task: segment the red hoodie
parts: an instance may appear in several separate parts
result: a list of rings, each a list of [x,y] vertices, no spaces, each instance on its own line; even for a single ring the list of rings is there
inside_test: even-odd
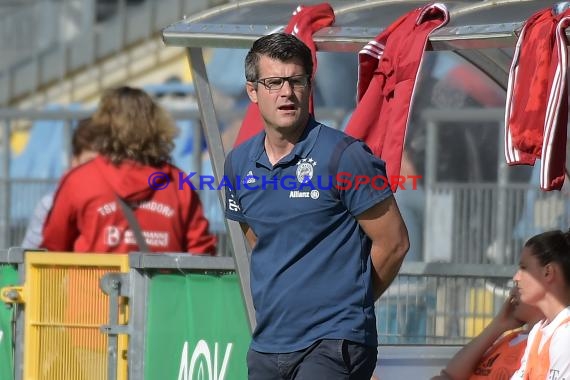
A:
[[[64,176],[56,193],[53,206],[44,225],[42,247],[52,251],[99,252],[125,253],[139,250],[132,232],[121,208],[117,201],[117,195],[133,206],[135,215],[150,249],[154,252],[188,252],[202,254],[215,254],[215,237],[209,233],[209,223],[204,217],[201,203],[197,194],[185,182],[180,190],[180,170],[168,163],[157,169],[128,160],[117,166],[112,165],[106,158],[99,156],[93,160],[72,170]],[[167,173],[171,181],[164,190],[153,190],[149,185],[149,177],[156,172]]]

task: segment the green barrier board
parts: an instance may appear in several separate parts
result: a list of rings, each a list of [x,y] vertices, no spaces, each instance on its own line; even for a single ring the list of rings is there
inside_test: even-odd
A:
[[[251,338],[237,274],[220,275],[198,274],[158,274],[153,277],[150,283],[145,354],[145,379],[214,380],[236,380],[247,379],[246,355]]]
[[[13,379],[13,354],[12,349],[13,345],[12,336],[12,309],[0,301],[0,379],[4,380]],[[13,266],[9,265],[0,264],[0,288],[5,286],[16,285],[18,284],[18,275],[17,271]]]

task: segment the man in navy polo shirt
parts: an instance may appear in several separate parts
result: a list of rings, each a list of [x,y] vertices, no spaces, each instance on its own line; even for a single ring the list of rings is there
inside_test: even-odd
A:
[[[257,322],[247,360],[250,380],[307,379],[370,379],[376,364],[377,344],[374,302],[386,289],[395,277],[409,246],[407,231],[389,186],[385,182],[385,163],[372,155],[364,144],[315,121],[309,113],[312,65],[311,50],[291,34],[277,33],[260,38],[254,43],[245,60],[246,87],[250,100],[258,105],[265,130],[228,153],[224,173],[231,182],[227,189],[226,217],[240,223],[253,250],[251,260],[251,287]]]

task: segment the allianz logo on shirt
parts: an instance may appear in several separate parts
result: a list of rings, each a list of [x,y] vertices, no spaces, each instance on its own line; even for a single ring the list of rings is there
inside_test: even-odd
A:
[[[318,190],[305,191],[301,191],[293,190],[295,191],[290,191],[289,196],[289,198],[306,198],[317,199],[321,196]]]

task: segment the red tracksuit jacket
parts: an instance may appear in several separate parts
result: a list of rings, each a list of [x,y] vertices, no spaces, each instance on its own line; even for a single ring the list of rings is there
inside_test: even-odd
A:
[[[366,142],[375,154],[383,159],[386,163],[388,178],[399,175],[404,141],[416,80],[430,33],[447,23],[449,16],[446,7],[438,2],[413,10],[398,19],[359,52],[359,77],[357,89],[357,106],[346,128],[346,133]]]
[[[312,77],[317,70],[316,47],[311,36],[317,31],[334,23],[335,16],[332,8],[327,2],[313,6],[298,6],[284,31],[284,32],[293,34],[306,44],[312,50],[313,70]],[[234,145],[235,147],[263,130],[263,122],[257,104],[250,104],[243,119],[242,124],[235,141]],[[310,112],[314,114],[313,100],[311,94],[310,103]]]
[[[101,252],[124,253],[138,250],[134,235],[131,230],[120,206],[117,202],[116,194],[131,204],[139,205],[134,212],[150,249],[154,252],[188,252],[204,254],[215,254],[215,237],[209,233],[209,225],[203,214],[202,206],[196,192],[190,189],[189,185],[184,182],[180,189],[180,170],[172,165],[166,164],[159,168],[145,166],[128,160],[117,166],[112,165],[107,159],[99,156],[93,160],[70,171],[64,176],[56,193],[53,206],[44,226],[42,247],[51,251],[82,252]],[[167,173],[171,179],[170,183],[164,190],[153,190],[149,185],[149,177],[156,172]]]
[[[565,171],[566,143],[568,114],[567,71],[568,62],[566,29],[570,23],[570,10],[560,15],[553,15],[550,7],[536,13],[525,22],[518,39],[509,75],[505,119],[505,157],[509,165],[527,164],[534,165],[536,158],[541,158],[540,187],[544,190],[561,189],[564,181]]]

